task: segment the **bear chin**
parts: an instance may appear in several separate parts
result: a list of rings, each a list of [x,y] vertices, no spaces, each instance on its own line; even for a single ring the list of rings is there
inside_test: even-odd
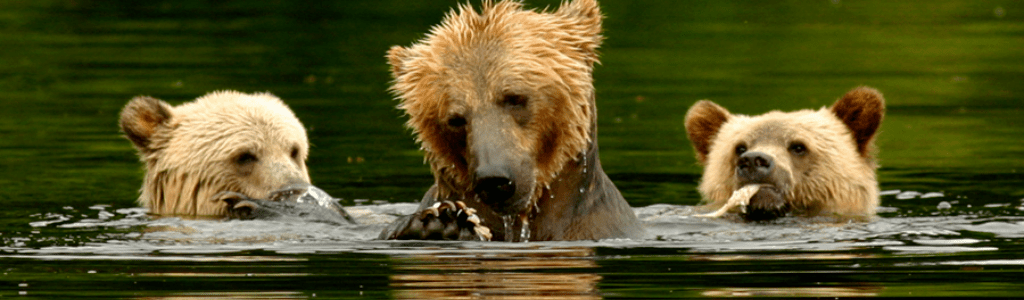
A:
[[[758,191],[750,200],[745,212],[741,216],[747,221],[769,221],[786,216],[791,209],[782,191],[775,187],[768,185],[763,185]]]

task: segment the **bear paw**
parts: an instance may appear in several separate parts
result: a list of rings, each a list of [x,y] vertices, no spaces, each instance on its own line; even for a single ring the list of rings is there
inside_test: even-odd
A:
[[[251,220],[257,218],[260,211],[259,200],[250,198],[244,194],[228,191],[223,191],[214,196],[214,201],[224,202],[227,206],[227,217],[230,219]]]
[[[408,216],[398,222],[394,222],[392,227],[382,232],[380,238],[406,240],[414,239],[425,240],[438,240],[491,241],[492,235],[489,228],[483,225],[481,219],[475,214],[477,210],[467,207],[463,201],[442,201],[436,203],[432,206]]]
[[[216,195],[214,200],[225,202],[227,219],[252,220],[273,220],[284,221],[317,222],[338,225],[354,225],[358,223],[341,207],[336,198],[330,198],[329,195],[324,198],[302,199],[302,197],[314,197],[305,194],[305,192],[297,194],[301,199],[295,200],[268,200],[251,198],[243,194],[225,191]],[[271,195],[272,199],[279,199],[280,195]],[[314,189],[325,196],[327,194],[318,189]]]

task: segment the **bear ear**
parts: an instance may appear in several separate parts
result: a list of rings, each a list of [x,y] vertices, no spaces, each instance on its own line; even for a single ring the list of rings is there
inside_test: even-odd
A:
[[[153,136],[160,127],[166,127],[171,119],[172,115],[169,105],[161,100],[145,96],[140,96],[132,99],[124,108],[121,113],[119,124],[127,139],[131,141],[137,149],[143,152],[151,152],[150,144]]]
[[[569,43],[572,48],[582,51],[590,63],[597,62],[597,48],[601,45],[603,38],[601,35],[603,15],[596,0],[576,0],[569,3],[563,2],[562,6],[557,10],[556,14],[568,21],[562,28],[568,32],[568,36],[573,38],[564,42]]]
[[[391,71],[394,78],[398,78],[405,73],[403,62],[411,55],[409,49],[399,46],[392,46],[388,51],[387,56],[388,62],[391,66]]]
[[[861,86],[850,91],[840,98],[831,108],[832,113],[840,119],[851,131],[855,139],[859,153],[863,156],[868,156],[874,137],[880,125],[884,115],[885,108],[884,99],[881,93],[871,87]]]
[[[731,117],[731,114],[724,108],[708,100],[701,100],[694,104],[688,111],[685,118],[685,126],[690,140],[695,150],[699,162],[704,165],[706,162],[712,142],[724,123]]]

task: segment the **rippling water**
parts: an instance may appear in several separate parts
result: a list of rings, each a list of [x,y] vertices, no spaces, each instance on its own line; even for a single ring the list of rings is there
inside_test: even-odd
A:
[[[1020,296],[1024,262],[1024,122],[1021,97],[1024,92],[1024,4],[1010,1],[874,1],[756,2],[602,1],[607,39],[596,74],[602,164],[647,226],[650,236],[643,240],[508,243],[375,241],[374,237],[388,221],[411,210],[433,180],[387,88],[390,79],[383,55],[390,45],[407,45],[419,38],[459,1],[343,1],[326,3],[169,1],[15,0],[0,3],[0,204],[0,297],[201,298],[613,298],[795,296]],[[309,166],[315,184],[340,198],[362,225],[350,226],[287,222],[151,219],[134,203],[143,173],[130,145],[116,130],[117,112],[134,95],[150,95],[177,104],[217,89],[273,92],[287,102],[307,127],[312,145]],[[885,92],[888,111],[878,139],[883,207],[877,220],[865,223],[828,224],[792,218],[758,225],[691,217],[691,208],[700,201],[695,186],[700,175],[682,125],[682,116],[695,99],[710,99],[741,114],[826,106],[847,90],[864,83]],[[529,7],[558,6],[558,0],[527,1]]]

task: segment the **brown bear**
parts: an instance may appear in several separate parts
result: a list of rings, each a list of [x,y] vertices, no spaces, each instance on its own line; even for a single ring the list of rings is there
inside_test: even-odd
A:
[[[644,232],[632,209],[602,169],[598,156],[596,107],[592,71],[598,57],[596,50],[602,41],[601,28],[602,16],[595,0],[576,0],[564,3],[557,10],[540,12],[524,9],[518,1],[484,1],[479,12],[467,4],[452,11],[423,39],[409,47],[394,46],[387,56],[395,80],[391,89],[402,103],[398,106],[409,116],[407,125],[413,130],[435,177],[435,183],[422,199],[419,213],[399,219],[381,234],[382,239],[488,239],[483,235],[466,235],[465,226],[493,226],[493,240],[569,240],[642,237]],[[462,212],[482,218],[482,222],[466,223],[467,215]]]
[[[705,169],[698,188],[710,210],[724,207],[732,194],[745,186],[756,185],[760,188],[752,195],[743,215],[746,220],[771,220],[785,215],[838,217],[842,220],[856,219],[865,220],[874,216],[879,200],[873,141],[884,115],[884,99],[877,90],[867,87],[859,87],[848,92],[827,109],[786,112],[773,111],[757,116],[735,115],[709,101],[700,101],[693,105],[686,115],[685,126],[699,162]]]
[[[221,199],[224,192],[259,199],[271,199],[273,191],[292,186],[308,186],[310,179],[305,162],[309,145],[304,127],[289,108],[279,98],[267,93],[246,94],[233,91],[222,91],[210,93],[191,102],[174,107],[160,100],[143,96],[132,99],[121,112],[120,126],[126,137],[132,142],[145,166],[146,173],[138,202],[155,215],[202,216],[215,217],[228,215],[228,202]]]

